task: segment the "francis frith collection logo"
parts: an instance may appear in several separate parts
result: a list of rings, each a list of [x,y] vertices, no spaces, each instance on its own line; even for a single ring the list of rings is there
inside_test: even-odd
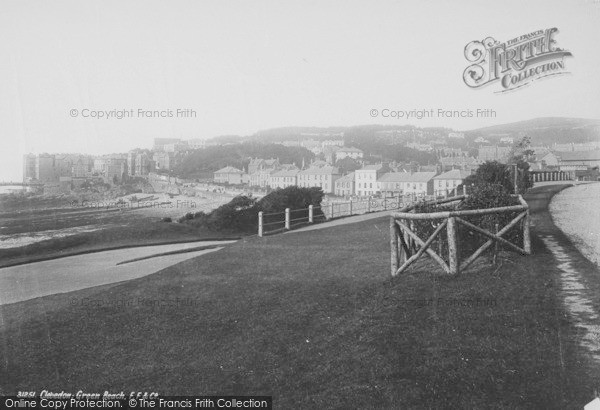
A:
[[[464,70],[463,79],[467,86],[474,88],[478,88],[498,82],[502,89],[496,92],[504,92],[518,89],[536,80],[547,77],[567,74],[565,67],[565,57],[573,56],[569,51],[559,48],[554,38],[559,29],[550,28],[522,35],[502,43],[489,36],[481,41],[472,41],[466,45],[464,52],[465,57],[471,64]]]

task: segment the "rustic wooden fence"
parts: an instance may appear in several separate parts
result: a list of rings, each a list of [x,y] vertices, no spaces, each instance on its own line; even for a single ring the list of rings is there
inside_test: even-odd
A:
[[[525,255],[531,254],[531,245],[529,228],[530,222],[529,207],[522,197],[518,194],[519,205],[473,210],[445,211],[426,213],[415,213],[416,204],[410,205],[392,214],[390,218],[391,274],[395,276],[403,272],[425,253],[439,264],[446,273],[454,275],[465,269],[494,244],[498,244]],[[459,248],[460,244],[457,233],[459,224],[465,226],[468,230],[482,235],[488,239],[468,257],[461,262]],[[498,214],[510,214],[517,213],[515,217],[503,227],[495,232],[491,232],[466,220],[465,217]],[[415,230],[415,221],[430,220],[432,225],[436,227],[432,234],[426,239],[421,238]],[[521,247],[501,237],[521,222],[523,243]],[[442,254],[442,247],[438,246],[438,253],[431,246],[446,227],[448,255],[447,262]],[[450,205],[463,201],[466,197],[464,195],[427,203],[439,205],[443,204]]]

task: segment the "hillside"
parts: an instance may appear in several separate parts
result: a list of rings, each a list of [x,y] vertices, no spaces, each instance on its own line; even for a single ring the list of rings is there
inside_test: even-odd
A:
[[[498,139],[502,136],[518,136],[524,134],[530,135],[533,145],[558,143],[600,141],[600,120],[596,119],[571,118],[557,117],[543,117],[523,121],[486,127],[464,132],[468,138],[474,138],[481,136],[491,140]]]

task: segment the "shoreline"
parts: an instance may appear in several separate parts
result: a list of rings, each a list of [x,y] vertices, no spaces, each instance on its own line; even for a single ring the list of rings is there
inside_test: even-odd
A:
[[[569,187],[558,193],[553,197],[549,205],[549,212],[554,223],[564,234],[568,236],[578,250],[589,260],[600,267],[600,213],[598,205],[598,200],[600,200],[600,183],[594,182],[582,184]]]

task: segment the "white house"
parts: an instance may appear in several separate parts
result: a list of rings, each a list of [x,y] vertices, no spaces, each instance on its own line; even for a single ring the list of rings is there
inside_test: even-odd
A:
[[[339,160],[349,157],[353,159],[358,159],[363,158],[364,154],[362,150],[359,149],[354,147],[345,147],[339,149],[335,151],[335,157],[336,161]]]
[[[402,195],[429,195],[433,194],[433,179],[437,173],[432,171],[433,172],[416,172],[412,173],[408,172],[391,172],[384,174],[378,179],[379,190],[387,196]]]
[[[242,176],[244,172],[232,166],[228,166],[214,172],[214,181],[217,183],[238,184],[242,184]]]
[[[335,181],[335,195],[340,196],[351,196],[355,194],[355,172],[352,172],[340,178]]]
[[[291,169],[289,170],[284,170],[278,171],[270,175],[270,179],[269,186],[274,189],[280,188],[284,188],[297,185],[297,179],[299,171],[298,169]]]
[[[386,164],[377,164],[375,165],[367,165],[360,169],[355,171],[355,193],[359,196],[366,196],[375,195],[379,190],[377,182],[379,177],[389,170]]]
[[[335,187],[335,181],[341,177],[341,175],[338,168],[330,166],[323,166],[319,167],[311,167],[298,173],[298,181],[297,183],[299,187],[321,187],[325,193],[334,193]]]
[[[449,171],[442,174],[438,175],[433,178],[433,188],[435,193],[442,195],[451,193],[456,190],[471,173],[470,171],[461,170],[457,169],[454,169]]]
[[[272,168],[262,169],[256,171],[250,175],[249,186],[256,186],[264,188],[269,186],[271,179],[271,175],[278,171]]]

